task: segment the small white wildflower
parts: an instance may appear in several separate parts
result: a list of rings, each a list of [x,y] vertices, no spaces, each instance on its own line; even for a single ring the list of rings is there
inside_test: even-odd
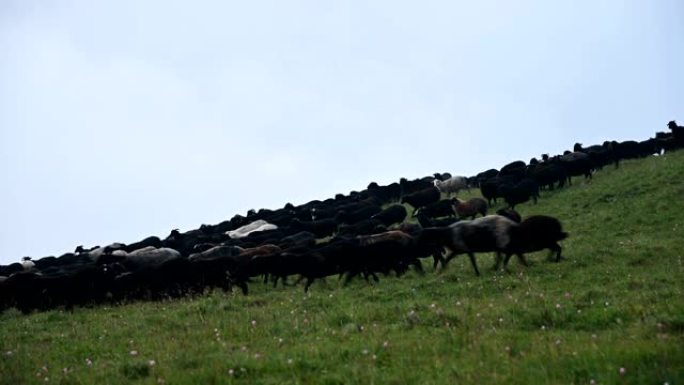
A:
[[[133,350],[128,353],[132,356],[136,356],[140,353],[136,350]]]
[[[156,365],[156,361],[154,360],[148,360],[148,365],[151,366],[151,367]]]
[[[233,376],[235,372],[234,373],[234,368],[233,370],[232,368],[228,370],[228,374],[231,376]]]

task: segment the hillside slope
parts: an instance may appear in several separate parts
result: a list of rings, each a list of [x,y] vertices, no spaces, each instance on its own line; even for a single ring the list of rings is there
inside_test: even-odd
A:
[[[37,313],[25,316],[13,310],[0,314],[0,385],[54,382],[67,384],[120,383],[212,384],[233,383],[256,384],[370,384],[374,383],[585,384],[595,383],[656,384],[684,382],[684,241],[682,237],[684,205],[684,150],[663,156],[624,162],[619,169],[604,168],[589,183],[575,177],[572,188],[543,193],[538,205],[524,204],[517,207],[523,216],[542,213],[559,217],[570,237],[563,242],[565,260],[560,263],[547,262],[545,251],[528,255],[533,264],[527,269],[512,260],[509,274],[487,270],[493,259],[489,254],[477,255],[483,276],[476,278],[466,257],[456,258],[445,271],[435,273],[425,260],[427,273],[422,276],[412,272],[400,278],[384,277],[377,285],[355,280],[345,288],[334,278],[314,284],[307,295],[300,287],[273,287],[256,282],[250,285],[251,295],[216,292],[201,297],[158,303],[137,303],[120,306]]]

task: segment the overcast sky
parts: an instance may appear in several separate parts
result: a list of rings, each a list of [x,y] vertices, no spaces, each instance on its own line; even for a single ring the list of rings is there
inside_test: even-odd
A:
[[[0,263],[16,262],[23,256],[61,255],[79,245],[103,245],[116,241],[129,243],[151,235],[166,236],[172,228],[193,229],[204,223],[216,223],[252,208],[278,208],[289,202],[298,204],[364,188],[371,181],[387,184],[402,177],[415,178],[438,172],[467,175],[546,152],[559,153],[576,143],[595,144],[606,140],[647,139],[673,119],[684,119],[684,1],[666,1],[291,1],[50,1],[2,0],[0,6]]]

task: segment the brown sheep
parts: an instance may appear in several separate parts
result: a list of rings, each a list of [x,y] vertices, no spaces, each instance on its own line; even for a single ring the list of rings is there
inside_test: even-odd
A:
[[[461,219],[465,217],[469,217],[473,219],[479,214],[484,217],[487,213],[488,207],[487,203],[484,199],[480,198],[471,198],[466,201],[456,198],[452,206],[455,213],[457,217]]]

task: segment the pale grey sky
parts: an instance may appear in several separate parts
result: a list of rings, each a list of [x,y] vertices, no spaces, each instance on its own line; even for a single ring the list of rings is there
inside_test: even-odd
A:
[[[608,139],[646,139],[672,119],[684,119],[684,38],[684,4],[680,1],[377,1],[322,2],[318,1],[117,1],[113,2],[8,0],[0,2],[0,230],[0,263],[16,262],[23,256],[60,255],[80,244],[89,245],[136,241],[150,235],[166,236],[172,228],[193,229],[204,223],[216,223],[252,208],[279,208],[287,202],[298,204],[364,188],[371,181],[383,183],[440,172],[468,175],[512,161],[570,148],[576,140],[590,145]]]

